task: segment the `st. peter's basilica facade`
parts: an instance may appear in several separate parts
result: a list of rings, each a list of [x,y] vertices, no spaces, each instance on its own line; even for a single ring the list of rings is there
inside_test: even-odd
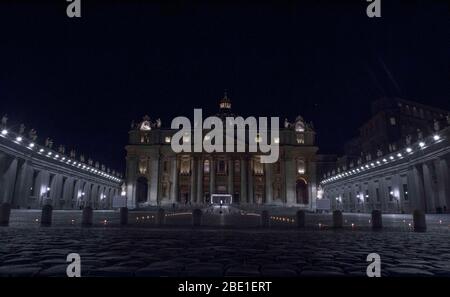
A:
[[[295,206],[314,211],[317,197],[316,176],[316,153],[318,148],[315,144],[315,132],[311,123],[306,123],[300,115],[293,123],[285,121],[279,132],[279,137],[273,140],[279,145],[279,157],[276,163],[261,163],[259,153],[245,152],[206,153],[205,151],[188,153],[175,153],[171,146],[171,138],[178,130],[163,127],[160,120],[152,121],[146,115],[139,123],[133,124],[129,133],[129,143],[126,147],[126,186],[127,206],[131,208],[159,205],[186,204],[190,205],[212,203],[211,197],[219,194],[231,197],[227,202],[240,205],[272,205]],[[223,118],[231,114],[231,102],[226,95],[219,102],[220,111],[216,116]]]

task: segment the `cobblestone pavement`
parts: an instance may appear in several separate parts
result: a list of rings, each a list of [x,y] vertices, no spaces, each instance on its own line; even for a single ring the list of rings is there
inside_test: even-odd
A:
[[[268,229],[241,229],[237,230],[200,228],[201,229],[183,228],[94,227],[90,228],[66,227],[62,228],[54,227],[47,228],[31,227],[1,227],[0,232],[0,276],[65,276],[67,254],[75,252],[81,255],[82,276],[204,276],[208,277],[239,276],[365,276],[367,264],[366,260],[367,254],[375,252],[380,254],[382,263],[382,276],[450,276],[450,239],[448,232],[435,232],[419,233],[400,231],[386,231],[374,232],[367,230],[301,230],[277,228]]]

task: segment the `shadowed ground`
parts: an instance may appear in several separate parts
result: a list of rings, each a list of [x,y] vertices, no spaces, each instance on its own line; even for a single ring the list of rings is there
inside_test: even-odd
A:
[[[385,230],[376,232],[370,229],[370,216],[359,214],[345,214],[345,229],[338,231],[327,228],[331,223],[331,216],[308,214],[307,219],[307,228],[300,230],[295,228],[294,215],[272,212],[271,227],[267,229],[257,227],[260,218],[256,212],[244,214],[234,210],[229,213],[204,214],[204,221],[217,226],[194,228],[189,226],[191,216],[186,212],[178,215],[168,214],[166,221],[170,226],[157,228],[152,221],[153,212],[130,213],[130,226],[118,227],[115,222],[117,213],[106,212],[95,217],[95,226],[91,228],[80,228],[76,222],[70,225],[74,212],[55,213],[56,220],[53,227],[43,228],[33,221],[33,215],[39,218],[39,213],[25,212],[15,213],[10,227],[0,227],[0,276],[66,276],[66,256],[70,253],[79,253],[81,257],[82,276],[280,276],[366,276],[366,258],[369,253],[378,253],[381,257],[382,275],[399,276],[450,276],[450,234],[449,227],[450,217],[446,215],[427,216],[429,231],[425,233],[415,233],[410,229],[411,216],[403,215],[384,216]],[[242,228],[220,227],[233,224]],[[105,225],[102,218],[109,216]]]

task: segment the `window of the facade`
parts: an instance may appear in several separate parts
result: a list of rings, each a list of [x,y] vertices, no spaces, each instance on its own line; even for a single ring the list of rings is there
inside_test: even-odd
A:
[[[262,163],[261,163],[259,159],[258,160],[254,160],[253,165],[254,174],[257,175],[264,175],[264,168]]]
[[[235,160],[234,163],[234,171],[235,173],[239,173],[240,171],[240,160]]]
[[[190,173],[190,159],[186,158],[184,158],[181,160],[180,167],[180,174],[185,175],[189,175]]]
[[[305,162],[304,160],[300,159],[298,160],[297,161],[297,172],[300,174],[304,174],[306,173]]]
[[[297,135],[297,143],[300,144],[304,144],[305,142],[304,133],[300,133],[298,134]]]
[[[147,159],[145,158],[141,158],[139,161],[139,167],[138,165],[139,171],[139,173],[145,175],[147,172]]]
[[[392,126],[396,125],[396,118],[394,117],[390,117],[390,123]]]
[[[277,163],[276,161],[273,165],[273,170],[275,174],[280,174],[281,172],[281,168],[279,160]]]
[[[209,173],[210,171],[210,162],[209,160],[205,160],[204,163],[204,168],[203,166],[204,172],[205,173]]]
[[[225,160],[218,160],[217,167],[217,173],[220,174],[226,174],[226,164]]]

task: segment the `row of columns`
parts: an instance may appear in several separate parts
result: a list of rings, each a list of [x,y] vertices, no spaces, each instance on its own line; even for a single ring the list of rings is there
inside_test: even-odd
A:
[[[326,197],[332,199],[335,209],[342,209],[349,212],[351,209],[358,210],[358,206],[364,212],[370,211],[373,208],[381,210],[384,212],[412,212],[415,208],[429,213],[449,211],[450,200],[449,159],[445,157],[425,161],[421,163],[409,165],[406,170],[389,172],[385,173],[374,172],[372,177],[350,183],[332,185],[325,185]],[[335,197],[348,193],[352,193],[354,205],[350,204],[336,204]],[[362,205],[357,205],[357,195],[363,192],[364,197]],[[367,204],[365,189],[361,188],[363,183],[367,183],[367,189],[370,200]],[[394,193],[394,201],[390,201],[389,185]],[[406,184],[406,193],[402,187]],[[390,178],[390,185],[386,180]],[[377,192],[379,197],[379,202],[377,199]],[[378,185],[374,182],[377,181]]]
[[[71,176],[65,176],[59,173],[53,173],[45,169],[37,169],[31,165],[30,161],[10,156],[6,154],[0,153],[0,202],[9,203],[15,208],[39,208],[44,204],[51,204],[56,208],[71,208],[76,207],[78,198],[91,203],[91,198],[98,199],[94,202],[100,202],[100,195],[103,194],[111,201],[113,195],[118,194],[118,189],[81,180]],[[85,194],[81,197],[77,196],[77,192]],[[109,207],[109,205],[104,206]]]

